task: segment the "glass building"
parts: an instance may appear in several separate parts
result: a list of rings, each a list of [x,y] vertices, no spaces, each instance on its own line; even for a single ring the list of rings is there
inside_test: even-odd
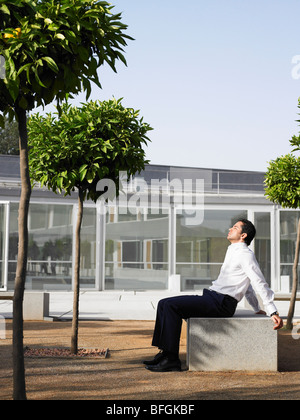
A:
[[[110,201],[106,204],[103,200],[85,203],[81,237],[81,290],[167,290],[186,291],[201,290],[217,278],[229,243],[226,238],[228,230],[239,218],[247,218],[253,221],[257,229],[257,236],[251,245],[268,283],[277,294],[287,294],[291,292],[293,262],[295,249],[297,226],[300,211],[287,210],[271,203],[264,196],[264,173],[254,172],[188,168],[148,165],[144,172],[129,181],[124,177],[121,194],[118,200]],[[66,197],[54,194],[46,189],[35,187],[32,193],[29,216],[29,243],[26,290],[71,291],[74,259],[74,230],[77,213],[77,196]],[[20,195],[19,158],[15,156],[0,156],[0,290],[13,290],[17,260],[18,236],[18,204]]]

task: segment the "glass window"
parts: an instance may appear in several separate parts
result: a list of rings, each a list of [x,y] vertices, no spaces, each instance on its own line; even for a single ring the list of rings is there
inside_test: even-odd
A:
[[[181,290],[193,290],[202,289],[210,286],[212,282],[218,277],[229,243],[227,239],[228,229],[234,225],[238,219],[247,217],[247,211],[231,210],[206,210],[204,214],[204,219],[202,224],[197,226],[189,226],[186,219],[188,217],[183,214],[177,214],[177,229],[176,252],[177,263],[176,264],[176,272],[181,275]]]
[[[73,241],[73,205],[62,205],[30,204],[28,221],[29,231],[29,241],[26,286],[26,290],[72,290],[72,263]],[[80,282],[81,288],[95,288],[96,250],[96,208],[84,208],[81,232],[81,261]],[[13,291],[17,263],[18,243],[18,203],[10,203],[9,249],[8,280],[8,288]]]
[[[261,269],[268,284],[271,285],[271,222],[271,218],[270,213],[256,212],[254,218],[254,222],[256,229],[256,235],[254,243],[255,253],[257,259]]]
[[[295,255],[297,234],[298,221],[300,217],[300,211],[280,211],[280,264],[281,286],[281,292],[291,292],[293,275],[293,267]],[[298,273],[299,283],[300,281],[300,263],[299,266]]]
[[[143,267],[143,242],[139,241],[124,241],[121,243],[122,247],[122,267],[125,268],[137,268],[142,269]],[[140,262],[140,264],[135,264],[135,262]]]
[[[167,289],[168,285],[168,271],[169,267],[168,258],[169,218],[168,214],[163,214],[153,215],[146,210],[142,212],[141,208],[136,215],[115,213],[111,210],[107,215],[105,255],[105,288],[119,290],[148,290]]]
[[[28,259],[26,284],[25,286],[27,290],[50,290],[54,289],[67,290],[71,290],[72,286],[72,237],[73,233],[72,222],[73,205],[62,205],[30,204],[28,221],[29,233]],[[9,241],[8,287],[11,291],[14,287],[15,274],[17,264],[18,242],[18,203],[11,203],[10,208]]]

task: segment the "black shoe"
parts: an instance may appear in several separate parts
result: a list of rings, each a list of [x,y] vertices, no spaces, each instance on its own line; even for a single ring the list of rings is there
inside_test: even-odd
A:
[[[148,365],[144,367],[149,370],[155,372],[164,372],[181,371],[181,363],[179,359],[172,360],[167,357],[164,357],[161,361],[154,365]]]
[[[143,364],[147,365],[145,366],[151,365],[155,365],[157,364],[164,358],[163,351],[159,352],[154,358],[154,359],[147,361],[143,361]]]

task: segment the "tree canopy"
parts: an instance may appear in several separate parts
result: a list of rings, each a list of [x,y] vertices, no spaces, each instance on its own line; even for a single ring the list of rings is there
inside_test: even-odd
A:
[[[29,130],[29,155],[31,179],[39,182],[55,192],[69,194],[77,188],[83,190],[84,197],[96,201],[100,194],[96,189],[99,180],[106,178],[118,183],[120,170],[127,171],[129,175],[141,171],[146,163],[144,147],[149,139],[147,134],[152,128],[139,117],[139,112],[131,108],[124,108],[120,100],[113,99],[108,101],[91,101],[78,108],[69,104],[63,104],[59,117],[50,113],[45,116],[37,114],[30,117],[28,126]]]
[[[275,160],[270,162],[269,165],[265,180],[266,186],[265,192],[268,199],[275,203],[280,205],[285,208],[300,208],[300,157],[291,154],[279,157]]]
[[[293,208],[295,209],[300,208],[300,157],[292,153],[294,152],[300,152],[300,136],[293,136],[290,142],[291,146],[294,147],[291,153],[280,157],[270,162],[265,178],[265,194],[269,200],[286,208]],[[300,99],[298,107],[300,108]]]
[[[123,32],[128,27],[120,22],[121,14],[112,14],[113,7],[105,1],[91,0],[0,0],[0,54],[5,58],[5,69],[6,77],[0,80],[0,111],[12,115],[16,106],[30,111],[37,106],[49,104],[55,99],[59,102],[64,100],[66,93],[76,94],[84,90],[90,95],[92,82],[101,87],[97,72],[98,67],[106,63],[116,72],[116,60],[126,61],[122,53],[127,40],[132,38]],[[3,116],[0,120],[3,126]]]

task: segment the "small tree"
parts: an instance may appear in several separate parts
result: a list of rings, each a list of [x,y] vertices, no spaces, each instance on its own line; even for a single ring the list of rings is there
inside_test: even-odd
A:
[[[23,348],[23,301],[27,266],[28,234],[27,220],[31,191],[28,162],[27,129],[27,112],[38,106],[48,104],[55,100],[59,103],[64,100],[66,94],[76,94],[84,90],[88,97],[91,91],[91,81],[101,86],[98,78],[97,69],[106,62],[116,72],[115,60],[126,62],[122,52],[127,40],[132,39],[123,32],[128,27],[120,22],[121,14],[112,15],[112,6],[104,1],[92,0],[0,0],[0,54],[5,58],[5,78],[0,80],[0,125],[4,125],[4,116],[8,114],[11,121],[15,116],[18,122],[20,157],[21,193],[19,208],[19,243],[13,307],[13,361],[14,399],[26,399],[25,376]]]
[[[279,204],[284,208],[300,209],[300,158],[292,154],[288,154],[270,162],[265,179],[265,192],[268,199],[277,204]],[[286,328],[290,330],[293,329],[293,322],[298,284],[298,269],[300,246],[300,218],[299,216],[297,231],[297,235],[293,268],[293,277],[292,290]],[[300,151],[300,137],[294,136],[290,142],[295,148],[292,152]],[[298,106],[300,109],[300,100]]]
[[[102,193],[96,189],[98,182],[104,178],[113,181],[118,187],[120,170],[127,171],[128,175],[132,175],[143,170],[146,162],[145,153],[142,146],[149,140],[146,134],[152,128],[142,119],[138,119],[139,111],[122,107],[121,100],[111,100],[102,102],[90,102],[79,108],[73,107],[67,104],[63,105],[60,117],[56,118],[50,114],[46,116],[34,115],[30,118],[29,124],[30,164],[31,178],[55,192],[69,194],[73,191],[78,190],[78,213],[76,229],[73,316],[72,328],[71,351],[76,355],[78,348],[78,323],[80,280],[80,234],[83,212],[83,203],[85,199],[92,199],[95,203]]]

